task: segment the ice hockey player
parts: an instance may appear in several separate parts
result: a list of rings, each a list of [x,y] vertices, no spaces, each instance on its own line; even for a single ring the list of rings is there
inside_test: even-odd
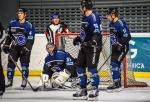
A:
[[[55,44],[55,35],[58,33],[68,33],[69,31],[68,27],[67,26],[67,25],[62,22],[61,21],[60,14],[58,12],[54,12],[51,16],[51,24],[49,24],[46,28],[46,32],[45,32],[47,40],[49,40],[47,41]],[[60,40],[63,41],[63,39]]]
[[[0,49],[0,96],[2,96],[5,91],[5,79],[3,71],[2,63],[1,54],[1,46]],[[5,38],[5,32],[3,27],[1,23],[0,24],[0,47],[3,42]]]
[[[112,76],[114,83],[114,85],[113,86],[109,86],[108,89],[113,89],[121,87],[121,70],[120,66],[123,59],[127,53],[129,49],[129,42],[131,38],[130,32],[127,26],[126,25],[125,21],[121,19],[119,19],[118,14],[119,16],[117,8],[109,8],[107,15],[107,18],[110,22],[110,26],[109,24],[110,29],[111,39],[112,50],[111,59],[111,66]]]
[[[48,54],[45,59],[45,64],[44,62],[43,70],[41,75],[41,79],[39,83],[38,87],[44,86],[46,88],[47,86],[51,86],[51,88],[55,88],[62,87],[62,85],[66,82],[69,77],[77,77],[74,64],[74,60],[70,54],[62,50],[58,50],[56,46],[55,45],[55,44],[49,42],[46,46],[46,51],[47,49]]]
[[[18,18],[14,20],[12,20],[9,24],[7,31],[8,31],[8,36],[7,36],[3,47],[3,51],[7,54],[9,54],[8,57],[7,74],[8,82],[6,83],[6,87],[9,87],[13,85],[13,82],[14,72],[16,65],[13,63],[12,58],[16,63],[20,57],[20,61],[22,69],[22,74],[27,78],[28,78],[29,72],[29,68],[30,58],[32,47],[34,42],[35,30],[33,26],[30,22],[26,20],[26,9],[22,8],[19,8],[17,14],[18,12]],[[26,87],[27,81],[23,78],[22,77],[22,82],[21,87],[24,88]]]
[[[99,77],[97,69],[97,67],[99,60],[99,56],[101,51],[102,41],[101,30],[100,26],[101,22],[100,17],[95,13],[94,13],[92,9],[93,5],[91,0],[82,0],[81,2],[80,9],[83,14],[81,26],[80,37],[78,36],[74,39],[73,44],[76,45],[80,43],[81,44],[81,48],[78,55],[77,64],[77,73],[80,80],[80,89],[74,94],[73,95],[73,99],[82,99],[95,100],[93,101],[98,100],[98,96],[99,92],[98,89],[99,81]],[[90,83],[87,87],[87,81],[86,68],[89,68],[87,69],[90,74]]]

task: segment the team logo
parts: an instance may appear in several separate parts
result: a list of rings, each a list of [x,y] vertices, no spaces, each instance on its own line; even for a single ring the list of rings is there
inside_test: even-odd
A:
[[[111,44],[114,45],[118,43],[118,39],[117,38],[114,33],[113,35],[112,33],[111,38]]]
[[[16,44],[21,46],[26,44],[26,37],[24,35],[21,35],[17,36],[16,40]]]

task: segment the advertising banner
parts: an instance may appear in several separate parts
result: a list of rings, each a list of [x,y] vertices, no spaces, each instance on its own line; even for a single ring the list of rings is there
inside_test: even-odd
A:
[[[140,36],[142,37],[137,36],[133,36],[131,41],[130,44],[131,57],[132,61],[132,67],[135,72],[150,72],[150,35],[149,37],[147,36]]]

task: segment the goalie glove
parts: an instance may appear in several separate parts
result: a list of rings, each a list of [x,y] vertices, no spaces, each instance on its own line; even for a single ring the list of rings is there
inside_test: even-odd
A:
[[[49,75],[45,74],[40,73],[42,74],[41,75],[40,79],[41,79],[38,85],[38,87],[43,86],[45,87],[48,86],[49,82],[48,84],[49,80]]]
[[[71,73],[66,70],[65,68],[63,71],[59,72],[58,78],[57,76],[54,81],[55,83],[56,84],[60,86],[62,86],[67,80],[71,75]]]

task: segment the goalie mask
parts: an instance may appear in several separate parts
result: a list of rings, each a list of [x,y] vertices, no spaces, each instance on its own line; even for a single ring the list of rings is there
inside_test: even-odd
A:
[[[46,48],[47,52],[51,54],[53,54],[54,51],[58,49],[57,48],[55,44],[49,42],[48,44],[47,42]]]

